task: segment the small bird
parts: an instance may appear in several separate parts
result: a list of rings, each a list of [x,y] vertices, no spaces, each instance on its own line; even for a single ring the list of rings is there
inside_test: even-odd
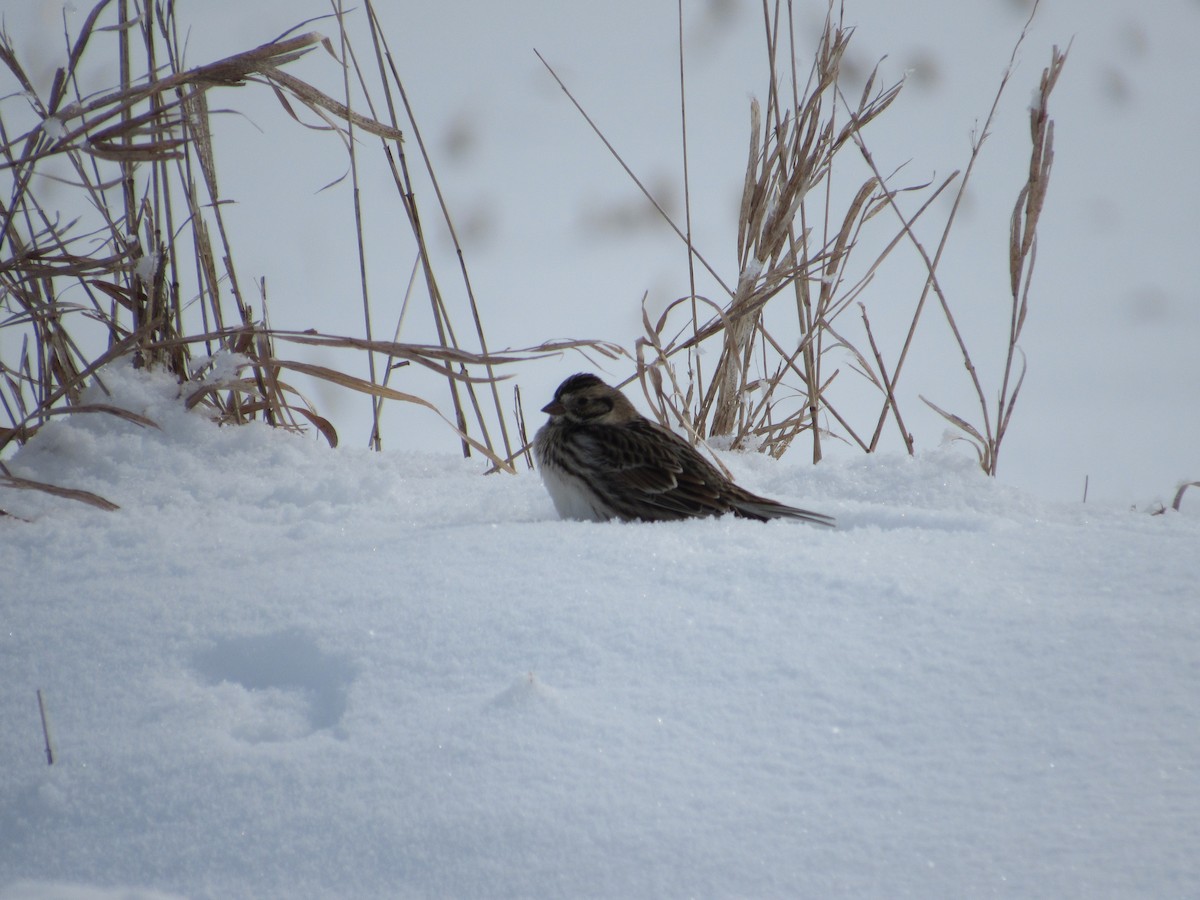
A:
[[[833,527],[832,517],[782,504],[744,490],[722,474],[685,440],[639,414],[630,401],[619,391],[588,372],[568,377],[557,389],[553,400],[541,410],[551,417],[536,435],[532,447],[545,485],[560,516],[566,518],[603,521],[608,519],[662,521],[719,515],[732,512],[735,516],[762,521],[775,518],[790,518]]]

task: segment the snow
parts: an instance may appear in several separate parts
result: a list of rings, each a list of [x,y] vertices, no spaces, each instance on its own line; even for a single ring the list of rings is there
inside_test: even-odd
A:
[[[57,116],[52,115],[45,118],[42,123],[42,130],[50,141],[57,141],[66,133],[66,129],[63,120]]]
[[[134,274],[143,281],[147,283],[151,283],[157,270],[161,262],[161,258],[160,254],[156,252],[152,252],[139,257],[134,267]]]
[[[536,475],[482,476],[483,465],[446,455],[340,449],[263,427],[218,428],[177,400],[178,389],[160,376],[110,367],[105,401],[153,418],[157,429],[101,413],[56,418],[6,463],[15,475],[93,491],[120,505],[113,513],[31,491],[1,490],[0,614],[0,900],[441,896],[1066,897],[1195,896],[1200,894],[1200,765],[1199,505],[1185,498],[1181,514],[1044,501],[984,478],[961,449],[823,463],[721,454],[748,489],[837,516],[839,529],[725,519],[648,525],[559,521]],[[47,766],[35,691],[45,692],[57,762]]]

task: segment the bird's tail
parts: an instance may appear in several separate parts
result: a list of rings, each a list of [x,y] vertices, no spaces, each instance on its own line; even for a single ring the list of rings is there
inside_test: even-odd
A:
[[[771,519],[782,518],[796,519],[828,527],[836,527],[836,520],[831,516],[782,504],[769,499],[748,494],[744,497],[738,498],[732,503],[735,514],[742,517],[764,521]]]

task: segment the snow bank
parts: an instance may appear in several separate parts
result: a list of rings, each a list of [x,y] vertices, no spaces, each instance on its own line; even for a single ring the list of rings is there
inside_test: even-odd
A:
[[[481,477],[482,465],[446,456],[339,450],[261,427],[218,428],[179,407],[170,384],[144,373],[109,372],[110,400],[156,420],[159,430],[96,414],[53,421],[8,463],[15,475],[91,490],[122,506],[113,513],[30,492],[0,491],[0,506],[29,521],[0,518],[0,898],[530,896],[1178,896],[1199,894],[1200,690],[1199,518],[1040,502],[981,477],[970,460],[947,453],[819,465],[728,454],[726,461],[749,489],[838,516],[838,530],[727,519],[645,525],[558,522],[536,476]],[[58,761],[46,766],[36,690],[46,697]]]

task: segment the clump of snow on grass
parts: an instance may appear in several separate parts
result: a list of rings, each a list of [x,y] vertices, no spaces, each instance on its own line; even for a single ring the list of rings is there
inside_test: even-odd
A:
[[[66,132],[65,124],[62,119],[54,115],[46,117],[41,124],[41,129],[46,136],[51,141],[58,141]]]
[[[161,263],[162,255],[155,251],[138,257],[134,265],[133,270],[134,274],[144,282],[151,283]]]
[[[53,419],[6,463],[15,475],[90,490],[122,506],[112,513],[33,492],[0,491],[0,506],[30,521],[0,519],[0,898],[395,896],[1186,896],[1200,893],[1194,814],[1200,803],[1199,518],[1040,501],[984,478],[966,453],[864,458],[820,464],[727,453],[721,456],[748,489],[837,516],[837,530],[726,519],[644,525],[560,522],[535,475],[483,477],[484,463],[452,457],[339,449],[260,426],[221,428],[180,404],[178,386],[156,375],[110,367],[107,400],[155,420],[157,430],[98,413]],[[47,767],[35,693],[44,690],[58,761]]]

